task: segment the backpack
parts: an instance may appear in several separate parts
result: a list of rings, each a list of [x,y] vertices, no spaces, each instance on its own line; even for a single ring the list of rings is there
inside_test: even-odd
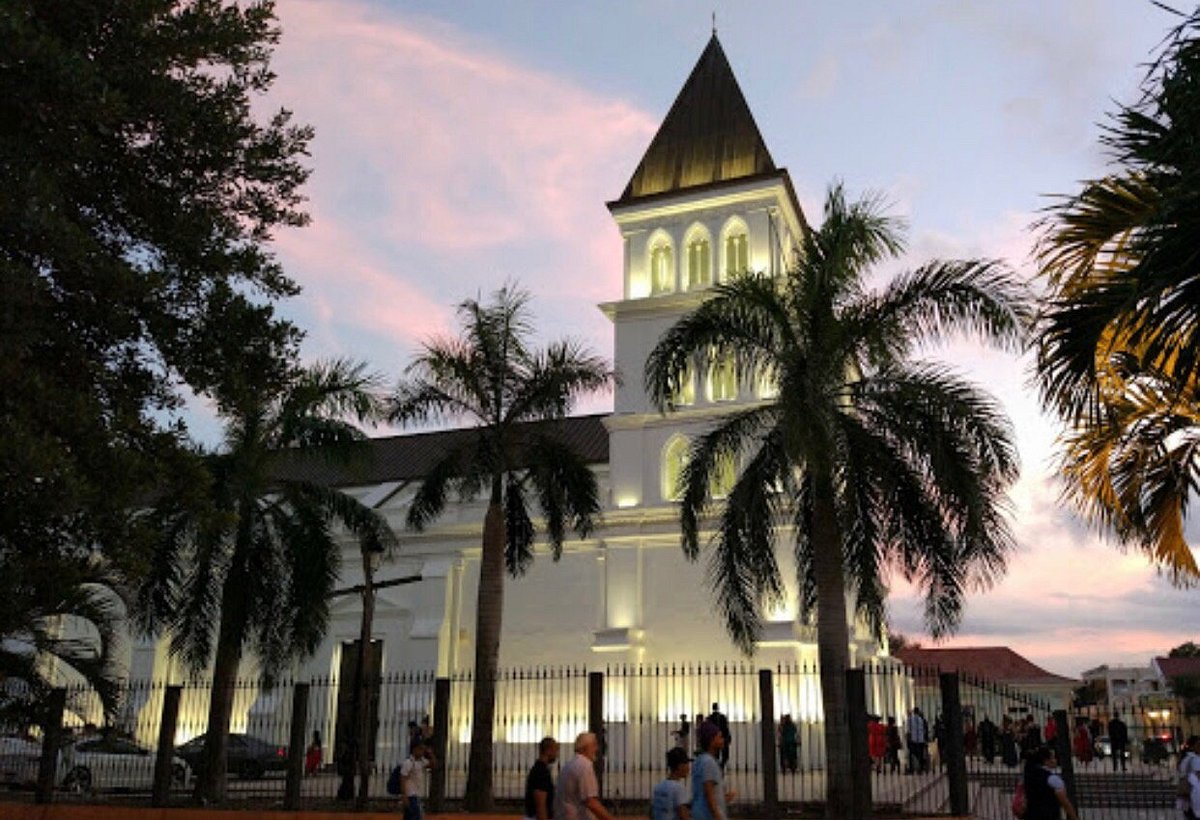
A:
[[[1011,809],[1013,816],[1019,820],[1023,820],[1026,816],[1028,807],[1023,780],[1016,785],[1011,804]]]
[[[400,795],[402,790],[402,784],[401,765],[397,765],[391,771],[386,784],[386,790],[389,795]]]

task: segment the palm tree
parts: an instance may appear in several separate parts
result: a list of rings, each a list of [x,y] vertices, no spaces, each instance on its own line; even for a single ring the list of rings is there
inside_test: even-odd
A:
[[[88,551],[47,553],[19,550],[0,556],[0,720],[12,723],[41,723],[45,716],[41,711],[52,688],[80,682],[96,693],[107,716],[112,716],[118,705],[120,684],[115,655],[124,607],[120,574],[100,556]]]
[[[192,481],[180,494],[171,493],[155,512],[163,536],[148,560],[148,577],[138,592],[137,610],[141,627],[149,633],[168,632],[171,650],[194,672],[212,667],[212,685],[204,756],[195,791],[199,800],[222,803],[225,797],[227,744],[236,677],[245,651],[254,652],[267,683],[293,658],[314,653],[325,633],[328,617],[328,599],[340,569],[341,548],[335,527],[341,525],[368,551],[386,551],[396,540],[382,516],[337,490],[309,480],[289,477],[280,467],[281,457],[351,458],[366,437],[347,417],[362,421],[378,418],[379,400],[372,391],[376,380],[359,365],[338,361],[292,372],[275,390],[244,392],[245,399],[227,408],[223,450],[202,457],[210,483],[197,489]]]
[[[492,804],[492,760],[495,693],[502,620],[504,573],[521,576],[532,561],[535,530],[528,504],[536,498],[555,561],[560,557],[567,525],[583,538],[592,531],[600,511],[596,477],[581,457],[555,434],[554,420],[564,418],[580,395],[606,388],[614,378],[608,365],[576,342],[566,339],[535,350],[531,345],[532,326],[526,293],[506,284],[487,305],[468,299],[457,308],[463,326],[459,337],[429,341],[411,365],[393,400],[392,420],[406,425],[438,419],[467,419],[475,425],[474,434],[444,454],[425,477],[408,512],[408,525],[419,530],[441,514],[451,491],[466,499],[487,492],[477,606],[472,736],[465,800],[468,811],[488,811]]]
[[[1018,474],[1011,428],[997,402],[941,365],[913,359],[913,351],[952,332],[967,332],[1011,350],[1021,347],[1030,311],[1024,291],[998,262],[934,262],[896,278],[879,293],[863,287],[870,266],[903,252],[901,225],[884,214],[876,197],[849,204],[839,184],[828,191],[821,228],[805,234],[795,267],[779,278],[746,275],[715,287],[709,299],[666,331],[646,362],[645,383],[655,404],[667,411],[691,366],[735,358],[739,372],[775,379],[778,397],[728,414],[693,442],[680,480],[682,547],[691,559],[700,555],[701,524],[711,505],[710,488],[732,464],[737,477],[715,517],[708,571],[728,633],[741,650],[752,653],[764,611],[784,595],[775,545],[782,534],[792,537],[803,609],[816,615],[827,756],[827,817],[851,817],[853,784],[844,671],[850,666],[846,589],[853,591],[859,612],[880,635],[884,625],[884,574],[893,571],[924,589],[926,623],[935,637],[955,628],[968,591],[987,585],[1004,569],[1013,541],[1002,511],[1004,491]]]
[[[1183,534],[1183,522],[1200,480],[1200,401],[1200,277],[1196,273],[1196,238],[1200,233],[1200,158],[1194,148],[1200,129],[1195,99],[1200,89],[1200,9],[1173,30],[1145,79],[1141,101],[1121,108],[1103,139],[1122,167],[1110,176],[1086,183],[1081,192],[1052,206],[1042,224],[1037,257],[1051,288],[1039,333],[1038,373],[1044,401],[1069,427],[1062,458],[1067,494],[1090,521],[1115,534],[1121,545],[1138,548],[1180,585],[1200,580],[1200,568]]]

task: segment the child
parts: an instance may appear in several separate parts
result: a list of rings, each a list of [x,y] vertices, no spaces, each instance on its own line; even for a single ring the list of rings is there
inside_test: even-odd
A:
[[[732,790],[725,792],[722,770],[716,758],[725,744],[724,736],[716,724],[711,721],[705,721],[698,730],[699,745],[703,752],[695,758],[692,768],[692,798],[691,811],[693,820],[727,820],[727,803],[733,800],[736,795]]]
[[[683,782],[688,773],[688,765],[691,761],[684,749],[676,747],[667,752],[668,777],[653,788],[651,805],[653,820],[691,820],[690,805],[692,798]]]
[[[401,764],[400,773],[404,803],[404,820],[422,820],[423,814],[421,799],[424,792],[424,772],[435,765],[430,747],[418,737],[413,743],[409,757]]]

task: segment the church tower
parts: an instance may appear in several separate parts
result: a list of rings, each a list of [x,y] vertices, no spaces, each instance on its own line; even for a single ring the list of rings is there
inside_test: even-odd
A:
[[[614,324],[616,368],[623,378],[616,391],[614,413],[607,422],[610,432],[610,475],[614,507],[647,510],[672,506],[674,486],[688,437],[701,431],[712,418],[738,406],[770,398],[773,387],[749,373],[737,373],[731,361],[699,367],[676,400],[677,409],[665,416],[654,409],[643,384],[643,367],[654,344],[673,323],[700,304],[711,286],[743,271],[772,276],[785,269],[797,248],[806,223],[786,169],[775,166],[715,32],[711,38],[620,197],[607,204],[624,242],[623,299],[600,306]]]

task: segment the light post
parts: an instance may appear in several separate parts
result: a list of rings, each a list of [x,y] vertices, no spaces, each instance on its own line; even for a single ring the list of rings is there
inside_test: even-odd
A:
[[[422,580],[422,575],[406,576],[375,584],[374,577],[384,558],[384,551],[363,548],[361,552],[364,584],[334,591],[331,597],[352,594],[362,594],[362,606],[359,639],[351,699],[351,736],[346,753],[348,759],[338,765],[342,779],[336,796],[340,800],[355,799],[356,809],[365,809],[369,798],[369,782],[372,757],[366,748],[374,710],[369,708],[369,681],[366,671],[366,655],[371,643],[376,591],[381,588],[411,584]],[[356,773],[360,779],[356,797],[354,785]]]

